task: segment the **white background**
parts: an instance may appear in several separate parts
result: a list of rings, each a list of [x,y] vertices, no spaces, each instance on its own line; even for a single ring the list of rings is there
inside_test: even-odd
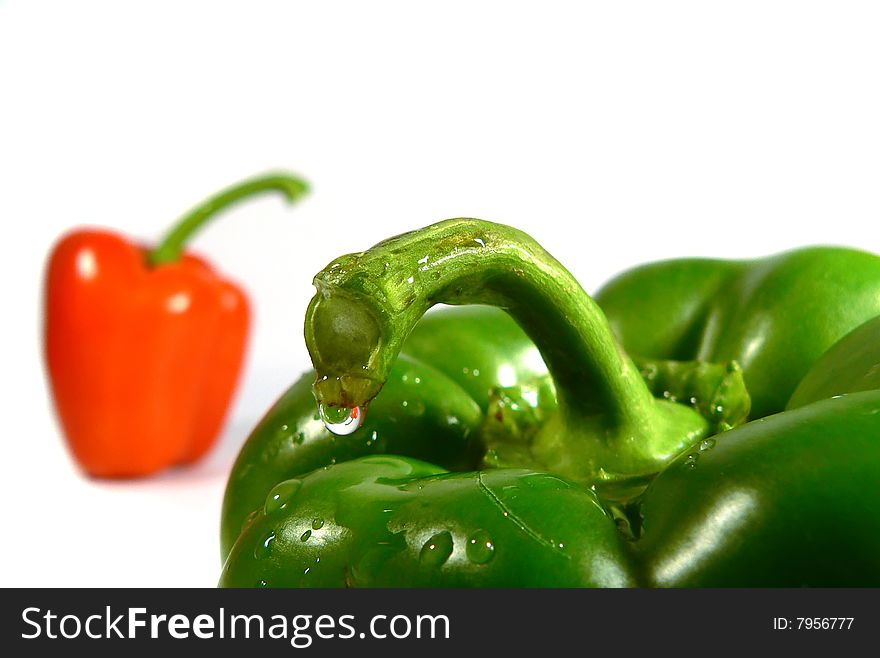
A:
[[[363,249],[385,237],[452,216],[468,215],[513,224],[532,234],[577,275],[589,292],[623,268],[648,260],[685,255],[752,257],[808,243],[846,244],[880,252],[880,7],[871,2],[474,2],[48,2],[0,1],[0,197],[2,317],[0,376],[3,428],[0,458],[0,586],[214,586],[219,572],[218,517],[226,474],[239,445],[272,400],[309,365],[300,329],[314,274],[338,254]],[[272,167],[295,170],[313,182],[313,195],[295,209],[269,197],[228,213],[198,236],[193,246],[249,288],[257,311],[248,367],[228,431],[206,463],[149,480],[119,483],[91,481],[79,473],[65,451],[47,396],[41,352],[41,279],[47,251],[59,233],[83,223],[110,226],[138,238],[156,239],[181,212],[222,186]]]

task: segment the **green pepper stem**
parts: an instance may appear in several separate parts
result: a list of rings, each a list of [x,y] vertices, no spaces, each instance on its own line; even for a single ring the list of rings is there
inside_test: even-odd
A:
[[[148,263],[153,266],[177,261],[181,256],[185,243],[217,213],[244,199],[265,191],[274,191],[282,193],[290,203],[302,197],[308,190],[308,184],[300,178],[284,173],[273,173],[253,178],[227,188],[206,200],[185,214],[155,248],[148,253]]]
[[[318,376],[313,389],[318,403],[325,406],[359,406],[367,404],[379,392],[410,331],[426,311],[435,304],[488,304],[505,309],[522,327],[538,347],[555,382],[559,407],[556,421],[540,432],[527,457],[514,450],[515,464],[537,463],[577,479],[613,479],[652,472],[708,431],[707,422],[686,406],[654,398],[631,359],[620,349],[601,310],[566,269],[529,236],[511,227],[474,219],[452,219],[381,242],[367,251],[338,258],[314,278],[317,291],[306,314],[305,339]]]

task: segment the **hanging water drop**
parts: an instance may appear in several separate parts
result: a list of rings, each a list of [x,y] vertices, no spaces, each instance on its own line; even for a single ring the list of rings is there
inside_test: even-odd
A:
[[[320,415],[326,428],[332,433],[339,436],[344,436],[349,435],[356,431],[363,423],[365,415],[365,408],[357,407],[350,408],[344,407],[325,407],[322,403],[319,407]]]

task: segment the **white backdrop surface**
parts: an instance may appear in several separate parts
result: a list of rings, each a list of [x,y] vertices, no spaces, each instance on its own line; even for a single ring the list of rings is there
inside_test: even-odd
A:
[[[4,231],[2,267],[3,317],[1,394],[5,424],[1,485],[0,586],[214,586],[219,573],[218,514],[227,471],[240,444],[265,409],[310,364],[302,339],[302,320],[314,273],[339,254],[363,249],[383,238],[445,218],[466,215],[512,224],[532,234],[592,291],[616,272],[644,261],[680,256],[751,257],[812,243],[843,244],[880,252],[880,39],[880,5],[868,2],[459,2],[48,2],[0,1],[0,225]],[[313,182],[313,194],[293,209],[270,197],[233,210],[199,234],[192,246],[249,289],[257,313],[246,374],[222,443],[203,464],[144,481],[108,483],[84,478],[67,455],[47,393],[41,351],[42,274],[48,249],[61,232],[81,224],[105,225],[142,239],[155,240],[181,212],[217,189],[252,174],[275,168],[293,169]]]

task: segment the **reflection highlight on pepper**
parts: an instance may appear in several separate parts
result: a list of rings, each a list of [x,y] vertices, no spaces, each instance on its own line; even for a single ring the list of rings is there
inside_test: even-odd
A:
[[[726,542],[747,519],[749,514],[756,507],[757,493],[749,490],[741,490],[730,493],[716,502],[714,508],[697,518],[698,523],[683,533],[685,537],[681,546],[662,559],[656,569],[656,579],[660,585],[670,585],[687,577],[690,571],[697,569],[717,551],[721,550]]]

